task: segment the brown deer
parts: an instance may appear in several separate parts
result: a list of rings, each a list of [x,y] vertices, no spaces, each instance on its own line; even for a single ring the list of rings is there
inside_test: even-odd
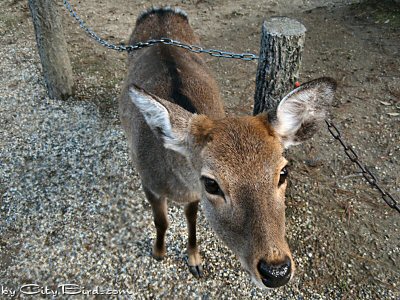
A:
[[[336,83],[330,78],[321,78],[302,85],[283,98],[276,110],[255,116],[231,117],[225,115],[217,84],[200,55],[175,47],[162,44],[129,53],[128,72],[119,103],[121,121],[127,137],[132,159],[140,175],[145,194],[152,207],[157,236],[153,248],[153,257],[160,260],[166,255],[165,234],[168,226],[167,211],[167,199],[183,204],[188,228],[188,263],[191,273],[197,277],[202,275],[201,258],[196,240],[196,221],[199,201],[210,225],[224,243],[238,256],[243,267],[260,287],[277,287],[286,284],[292,276],[295,268],[292,256],[285,237],[285,199],[286,179],[288,175],[287,161],[283,156],[283,149],[312,137],[325,115],[325,108],[333,99]],[[188,44],[200,44],[189,23],[187,16],[182,10],[165,7],[151,9],[142,13],[137,19],[135,28],[130,38],[130,44],[163,37],[175,39]]]

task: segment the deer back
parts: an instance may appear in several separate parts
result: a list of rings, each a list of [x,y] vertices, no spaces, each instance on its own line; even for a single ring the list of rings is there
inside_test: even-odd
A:
[[[179,106],[191,113],[206,114],[213,118],[222,118],[224,114],[223,106],[217,84],[200,55],[169,45],[158,44],[154,46],[131,52],[128,57],[128,72],[119,102],[119,107],[122,125],[125,129],[132,158],[142,179],[142,183],[156,194],[174,194],[177,201],[189,201],[199,196],[193,195],[193,191],[199,191],[198,178],[194,178],[192,170],[184,157],[163,147],[162,142],[146,123],[144,119],[130,99],[128,90],[132,86],[136,86],[162,99]],[[129,41],[130,44],[165,37],[191,44],[199,44],[199,40],[194,33],[184,12],[178,9],[167,8],[157,9],[153,8],[141,14],[137,20]]]

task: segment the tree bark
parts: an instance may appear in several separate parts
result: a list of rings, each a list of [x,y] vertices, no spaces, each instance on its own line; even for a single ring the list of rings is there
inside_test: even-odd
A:
[[[255,115],[264,111],[275,109],[284,95],[293,89],[297,80],[302,57],[302,52],[304,47],[306,27],[298,21],[285,17],[274,17],[263,22],[261,38],[260,56],[257,73],[256,82],[256,89],[254,101],[254,109],[253,114]]]
[[[67,45],[64,36],[60,17],[55,0],[29,0],[29,5],[33,21],[36,37],[37,44],[49,97],[52,98],[65,99],[74,94],[74,90],[72,70],[69,57],[67,51]]]

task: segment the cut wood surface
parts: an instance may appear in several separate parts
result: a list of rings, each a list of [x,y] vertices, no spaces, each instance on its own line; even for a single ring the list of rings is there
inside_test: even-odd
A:
[[[262,29],[260,51],[260,57],[257,71],[254,109],[253,113],[255,114],[275,108],[283,96],[288,92],[293,89],[298,78],[304,45],[306,28],[303,24],[296,20],[285,17],[274,17],[263,22]]]

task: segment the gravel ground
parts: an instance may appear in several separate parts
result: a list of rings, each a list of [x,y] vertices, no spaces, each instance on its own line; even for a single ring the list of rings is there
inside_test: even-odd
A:
[[[232,253],[218,241],[200,213],[198,235],[204,260],[205,278],[197,280],[189,274],[184,260],[186,245],[186,226],[182,208],[171,205],[169,212],[171,225],[167,235],[167,258],[160,263],[151,258],[151,245],[155,236],[150,208],[144,197],[138,176],[130,163],[123,133],[116,119],[113,105],[107,117],[96,101],[74,100],[65,102],[49,99],[46,94],[33,37],[23,38],[26,31],[32,36],[32,29],[26,14],[21,23],[8,25],[2,19],[0,35],[0,160],[0,287],[18,289],[21,285],[33,283],[55,289],[58,284],[77,284],[88,290],[98,287],[103,290],[129,290],[132,294],[120,298],[143,299],[395,299],[400,299],[398,263],[399,255],[399,243],[398,219],[387,213],[387,208],[354,204],[358,198],[370,193],[369,188],[361,182],[361,196],[350,196],[343,191],[354,189],[358,182],[339,180],[334,185],[318,172],[328,172],[327,178],[332,177],[329,167],[324,166],[315,171],[315,165],[324,159],[315,155],[300,175],[294,176],[288,199],[288,238],[292,245],[298,272],[291,284],[277,290],[260,290],[253,285]],[[339,191],[352,199],[352,208],[332,209],[332,203],[320,207],[316,204],[320,196]],[[316,152],[311,142],[293,153],[294,165],[302,163]],[[26,5],[16,1],[9,1],[2,7],[6,13],[17,15],[16,8],[26,12]],[[340,239],[352,246],[343,254],[334,244],[342,245],[340,241],[325,236],[336,236],[337,231],[341,232]],[[362,223],[363,209],[368,214],[379,213],[369,222],[387,224],[380,227]],[[398,168],[398,148],[394,159],[382,167],[388,173],[389,168]],[[383,134],[392,145],[398,141],[398,132],[394,130],[394,136]],[[319,179],[329,187],[325,191],[315,182]],[[333,216],[327,223],[321,223],[318,214],[328,219]],[[103,298],[81,294],[75,298]],[[351,215],[355,228],[346,225]],[[325,150],[332,148],[333,142],[325,143]],[[306,200],[306,194],[312,189],[316,191]],[[366,278],[357,277],[357,272],[366,274]],[[108,100],[115,101],[116,91]],[[366,257],[356,252],[356,248],[365,253]],[[377,236],[383,236],[381,240],[375,239],[374,231]],[[398,129],[398,123],[393,123],[392,128]],[[332,160],[329,166],[340,164]],[[303,175],[309,175],[311,179],[303,179]],[[354,255],[362,256],[359,262]],[[381,227],[390,227],[388,232]]]
[[[103,288],[126,289],[133,292],[133,299],[145,299],[176,295],[192,298],[241,297],[257,296],[261,297],[266,294],[253,286],[232,254],[218,242],[204,221],[204,217],[200,215],[199,234],[206,263],[205,267],[207,278],[199,281],[191,277],[183,260],[186,242],[186,226],[181,207],[171,207],[169,216],[172,221],[167,237],[169,257],[160,264],[150,257],[151,245],[154,233],[150,210],[141,190],[138,176],[129,164],[126,144],[120,127],[107,124],[100,116],[94,104],[83,102],[64,102],[47,99],[34,48],[24,47],[16,50],[14,45],[4,48],[1,69],[9,74],[1,78],[1,168],[0,172],[2,196],[1,201],[1,285],[16,289],[19,285],[33,283],[53,287],[58,284],[77,283],[88,288],[98,286]],[[302,295],[293,283],[290,288],[271,292],[267,295]],[[16,60],[21,62],[16,66]]]
[[[150,257],[151,242],[154,237],[153,225],[149,206],[144,199],[137,174],[130,166],[124,137],[120,127],[107,124],[100,116],[94,104],[83,102],[64,102],[47,99],[34,48],[23,47],[16,50],[14,45],[4,48],[1,69],[7,72],[8,76],[2,76],[1,89],[1,169],[0,173],[2,194],[1,203],[1,272],[2,285],[15,288],[22,284],[34,283],[51,287],[65,283],[77,283],[87,288],[98,286],[103,288],[126,289],[133,292],[133,299],[158,298],[175,294],[187,298],[201,298],[261,296],[266,294],[252,285],[231,253],[217,241],[205,222],[204,217],[200,215],[199,234],[206,263],[205,267],[207,278],[199,281],[191,277],[183,260],[186,241],[186,226],[181,207],[172,207],[169,216],[172,221],[168,236],[168,258],[160,264]],[[266,293],[270,295],[296,295],[296,300],[301,294],[294,282],[291,287]]]

